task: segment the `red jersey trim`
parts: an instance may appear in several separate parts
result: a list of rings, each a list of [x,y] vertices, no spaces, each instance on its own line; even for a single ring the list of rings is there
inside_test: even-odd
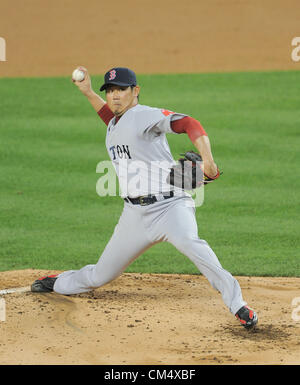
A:
[[[108,125],[110,121],[114,116],[114,115],[106,103],[97,113],[99,116],[107,126],[109,126]]]

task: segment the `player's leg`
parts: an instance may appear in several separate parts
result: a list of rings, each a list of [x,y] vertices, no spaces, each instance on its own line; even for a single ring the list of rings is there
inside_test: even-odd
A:
[[[224,302],[231,312],[234,314],[243,306],[247,303],[243,300],[240,286],[237,280],[227,271],[222,267],[217,257],[211,248],[205,240],[199,238],[198,233],[198,228],[195,216],[195,210],[191,205],[191,198],[184,198],[178,200],[176,204],[172,204],[166,212],[161,220],[161,225],[166,237],[167,241],[174,245],[178,250],[189,258],[196,266],[203,275],[207,278],[211,285],[221,293]]]
[[[134,207],[130,207],[129,205],[125,205],[123,212],[111,238],[104,250],[97,264],[93,265],[88,265],[79,270],[66,271],[59,275],[54,285],[54,291],[61,294],[76,294],[89,291],[95,288],[100,287],[118,277],[127,267],[131,263],[148,248],[152,245],[147,236],[147,232],[143,229],[138,210]]]

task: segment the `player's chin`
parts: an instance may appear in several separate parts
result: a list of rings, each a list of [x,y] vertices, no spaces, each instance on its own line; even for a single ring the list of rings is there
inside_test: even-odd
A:
[[[120,105],[113,105],[111,108],[112,112],[116,115],[117,115],[121,112],[121,108],[122,109]]]
[[[113,111],[114,115],[118,117],[119,116],[120,116],[124,113],[124,109],[120,108],[115,108]]]

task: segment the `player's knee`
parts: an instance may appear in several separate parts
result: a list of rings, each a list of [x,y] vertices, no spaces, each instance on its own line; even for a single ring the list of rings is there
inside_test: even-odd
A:
[[[98,277],[96,276],[91,279],[90,280],[90,287],[93,288],[98,288],[104,285],[110,281],[110,279],[102,277]]]

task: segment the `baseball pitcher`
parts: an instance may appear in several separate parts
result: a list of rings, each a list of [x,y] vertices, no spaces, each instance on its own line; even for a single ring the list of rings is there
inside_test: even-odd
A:
[[[187,192],[182,177],[187,171],[192,171],[189,188],[212,182],[219,178],[220,172],[214,161],[208,136],[200,122],[187,115],[139,104],[139,95],[140,89],[134,72],[127,68],[113,68],[106,73],[100,91],[105,91],[106,101],[93,91],[89,74],[85,67],[80,67],[85,76],[83,81],[73,81],[107,126],[106,143],[107,151],[116,171],[120,183],[121,196],[124,200],[124,207],[118,223],[97,264],[88,265],[78,270],[66,271],[56,276],[44,277],[37,280],[30,286],[33,292],[54,292],[66,295],[86,292],[104,285],[116,278],[137,258],[154,244],[165,241],[170,243],[191,260],[214,288],[221,293],[224,302],[230,311],[246,329],[253,328],[257,322],[257,315],[244,301],[239,283],[229,272],[223,269],[216,255],[206,241],[199,238],[193,198]],[[172,157],[166,135],[171,133],[176,134],[186,133],[198,151],[186,153],[178,173],[178,165]],[[190,162],[190,167],[183,167],[185,159]],[[196,174],[200,170],[200,177]]]

